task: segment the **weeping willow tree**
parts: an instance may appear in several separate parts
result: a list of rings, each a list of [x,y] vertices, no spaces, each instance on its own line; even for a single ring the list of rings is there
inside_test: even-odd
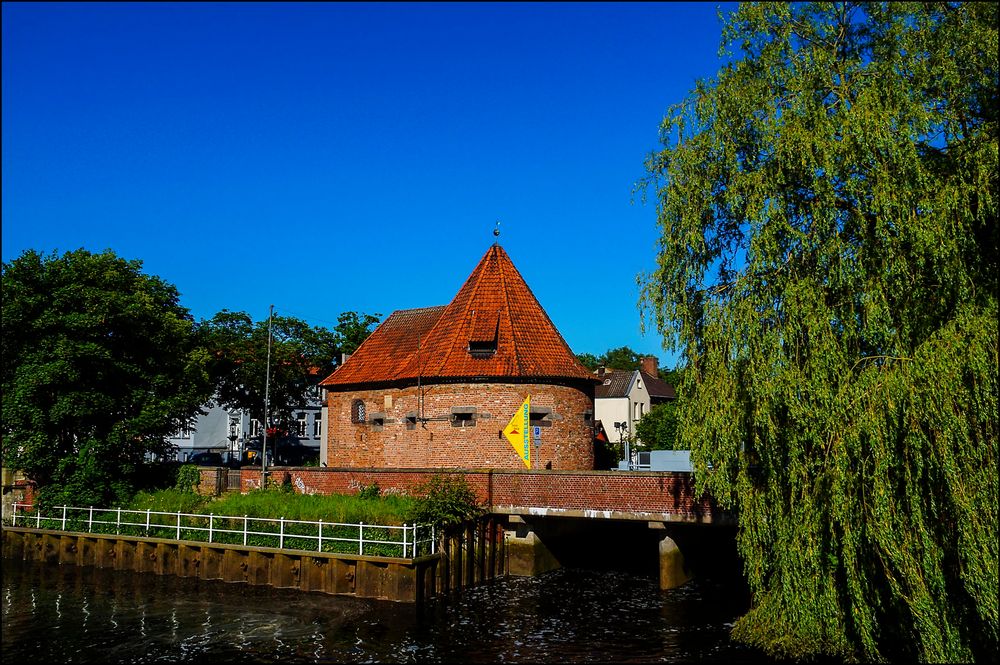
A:
[[[698,484],[739,515],[738,545],[753,594],[751,609],[734,625],[733,636],[784,658],[826,654],[849,660],[994,661],[998,648],[998,340],[997,316],[998,62],[996,3],[745,4],[724,21],[722,48],[730,63],[669,111],[660,129],[662,148],[647,159],[646,192],[655,191],[661,235],[655,271],[640,276],[642,313],[686,359],[678,432],[693,451]]]

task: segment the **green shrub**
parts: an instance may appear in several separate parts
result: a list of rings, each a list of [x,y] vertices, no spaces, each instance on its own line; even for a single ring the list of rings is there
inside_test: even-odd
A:
[[[381,494],[381,489],[377,482],[374,482],[369,485],[361,485],[357,495],[359,499],[379,499]]]
[[[175,489],[186,492],[194,493],[196,486],[200,483],[201,477],[200,470],[197,465],[189,464],[185,464],[180,466],[177,472],[177,479],[175,485]]]
[[[474,492],[463,476],[435,474],[429,480],[415,488],[416,498],[413,511],[409,516],[413,522],[441,525],[446,528],[454,527],[483,514],[485,509],[480,505]]]

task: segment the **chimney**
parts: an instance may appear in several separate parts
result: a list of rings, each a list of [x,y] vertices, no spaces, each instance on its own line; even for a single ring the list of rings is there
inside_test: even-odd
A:
[[[640,367],[642,371],[654,377],[659,378],[658,371],[658,358],[654,356],[646,356],[641,359],[640,363]]]

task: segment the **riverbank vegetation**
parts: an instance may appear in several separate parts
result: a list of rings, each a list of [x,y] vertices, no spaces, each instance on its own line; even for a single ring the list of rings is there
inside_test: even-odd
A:
[[[355,495],[307,495],[294,493],[290,484],[275,484],[243,494],[230,493],[217,497],[199,495],[188,485],[139,492],[119,506],[90,508],[78,503],[44,508],[37,515],[27,515],[28,523],[41,528],[163,538],[194,541],[377,556],[408,557],[430,554],[437,527],[447,531],[483,513],[470,486],[464,480],[435,475],[414,490],[413,496],[385,493],[375,484],[361,487]],[[183,467],[177,477],[184,479]]]
[[[22,471],[38,485],[40,505],[108,505],[121,503],[162,471],[150,459],[169,459],[173,451],[169,439],[192,424],[199,413],[212,402],[245,410],[277,432],[291,431],[293,407],[303,404],[319,379],[334,368],[342,353],[350,353],[367,337],[379,316],[343,312],[332,330],[311,326],[292,316],[279,316],[255,323],[246,313],[223,311],[207,321],[196,322],[181,302],[176,287],[142,271],[142,261],[122,259],[109,250],[96,254],[82,249],[58,255],[29,251],[2,265],[0,318],[2,322],[2,447],[4,466]],[[264,388],[269,376],[270,412],[262,415]]]
[[[190,483],[184,484],[185,469],[198,469],[192,465],[184,465],[178,473],[178,485],[170,488],[138,492],[121,507],[133,510],[214,514],[241,517],[246,516],[272,519],[281,518],[297,520],[342,522],[390,525],[409,523],[431,524],[448,528],[462,524],[481,515],[483,510],[466,479],[443,474],[435,474],[407,495],[385,492],[375,483],[360,487],[357,493],[352,495],[295,494],[290,484],[273,483],[266,488],[244,493],[227,493],[217,497],[195,494]]]
[[[780,657],[957,662],[994,660],[998,651],[998,233],[998,3],[745,3],[724,22],[723,48],[732,61],[667,113],[660,130],[663,149],[649,156],[645,186],[656,193],[661,234],[656,271],[641,277],[643,313],[684,357],[677,434],[691,448],[699,487],[739,514],[738,544],[755,601],[734,627],[733,635]]]
[[[140,492],[126,505],[129,509],[171,512],[176,511],[244,517],[279,518],[302,520],[397,525],[411,520],[416,511],[417,498],[394,495],[368,497],[352,495],[305,495],[275,489],[253,490],[245,494],[229,493],[216,497],[205,497],[194,493],[171,489],[152,492]]]

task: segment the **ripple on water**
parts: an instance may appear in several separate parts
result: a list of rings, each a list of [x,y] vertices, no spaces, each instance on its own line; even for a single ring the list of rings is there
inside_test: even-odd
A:
[[[760,654],[730,642],[728,632],[741,609],[726,588],[698,582],[664,593],[652,579],[626,573],[562,570],[535,578],[509,578],[471,589],[451,599],[435,601],[419,612],[411,605],[245,585],[5,560],[3,582],[3,656],[60,662],[288,662],[574,662],[743,661],[760,660]],[[52,639],[52,626],[59,621],[60,639]]]

